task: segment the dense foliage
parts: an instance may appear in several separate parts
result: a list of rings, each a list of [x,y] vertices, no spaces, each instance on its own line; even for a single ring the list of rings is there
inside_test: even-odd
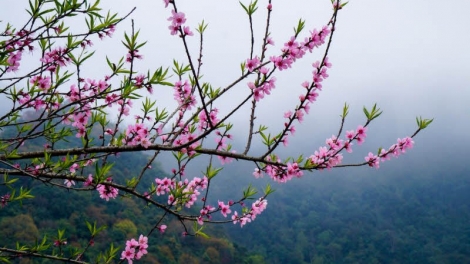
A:
[[[267,217],[260,219],[241,230],[227,229],[233,240],[265,256],[267,263],[470,263],[470,253],[470,181],[468,168],[458,164],[451,169],[431,165],[427,168],[414,165],[407,168],[390,168],[378,172],[360,171],[322,175],[314,175],[312,179],[304,179],[294,182],[287,188],[278,188],[271,202],[278,210],[266,212]]]

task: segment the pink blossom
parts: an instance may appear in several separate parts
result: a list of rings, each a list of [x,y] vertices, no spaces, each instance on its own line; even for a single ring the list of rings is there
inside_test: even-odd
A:
[[[257,168],[256,167],[254,173],[253,171],[253,175],[255,178],[259,178],[263,176],[261,171]]]
[[[147,149],[151,144],[151,141],[147,138],[142,138],[140,142],[140,143],[143,147]]]
[[[172,10],[172,16],[168,18],[168,21],[172,21],[172,24],[179,26],[180,26],[186,22],[185,14],[181,12],[175,12],[175,10]]]
[[[270,70],[269,68],[263,66],[263,67],[260,68],[260,73],[262,74],[267,75]]]
[[[300,124],[303,120],[304,114],[305,113],[300,110],[297,110],[296,113],[296,117],[298,120]]]
[[[273,62],[276,67],[281,71],[285,69],[290,68],[293,61],[289,58],[284,58],[281,56],[275,57],[277,56],[274,56],[270,57],[271,62]]]
[[[49,76],[45,77],[44,77],[40,75],[36,75],[30,79],[30,83],[37,86],[42,90],[45,92],[51,87],[51,79]]]
[[[310,84],[308,81],[304,81],[302,84],[302,88],[303,87],[307,89],[309,88]]]
[[[369,152],[368,156],[365,157],[366,162],[368,162],[368,164],[370,167],[374,167],[378,169],[379,167],[379,158],[375,155],[373,153]]]
[[[239,219],[237,211],[235,211],[232,216],[232,218],[231,216],[232,220],[233,224],[234,224],[238,223],[238,219]]]
[[[274,45],[274,42],[271,37],[268,37],[266,40],[266,44],[273,45]]]
[[[1,208],[5,207],[8,203],[10,199],[11,195],[10,197],[10,193],[9,195],[8,193],[0,197],[0,206]]]
[[[288,111],[284,113],[284,118],[290,118],[292,115],[292,111]]]
[[[139,259],[144,255],[148,253],[147,249],[148,247],[148,239],[146,236],[140,235],[138,242],[138,246],[137,247],[138,251],[135,256],[136,259]]]
[[[184,26],[183,29],[183,31],[184,35],[191,36],[195,35],[193,33],[188,26]]]
[[[80,166],[76,163],[74,163],[69,169],[72,174],[76,172],[76,170],[80,168]]]
[[[9,65],[8,69],[7,67],[7,72],[16,71],[19,69],[20,64],[19,62],[21,61],[22,53],[19,49],[16,53],[12,52],[9,57],[8,56],[7,62]]]
[[[296,131],[295,126],[292,125],[289,129],[289,130],[291,133],[291,135],[294,135]]]
[[[114,199],[117,197],[118,193],[118,189],[108,185],[98,184],[97,186],[97,190],[100,194],[100,198],[104,199],[109,202],[109,198],[113,198]]]
[[[259,58],[257,55],[256,57],[252,59],[248,59],[245,64],[249,72],[252,72],[255,68],[259,66],[260,62]]]
[[[92,174],[89,174],[87,179],[84,183],[84,186],[92,186],[93,182],[93,178]]]
[[[135,249],[133,248],[129,248],[125,247],[127,248],[121,253],[121,258],[122,260],[126,259],[128,260],[128,264],[132,264],[133,263],[132,259],[133,260],[135,256]]]
[[[366,137],[367,128],[362,126],[358,126],[357,130],[356,131],[358,137]]]
[[[231,213],[230,206],[225,204],[223,203],[225,202],[219,201],[218,202],[219,208],[221,212],[224,217],[226,217],[228,216],[226,215]]]
[[[68,188],[69,188],[74,185],[75,185],[75,182],[73,180],[67,179],[64,181],[64,183],[67,187]]]
[[[352,149],[351,147],[352,145],[353,144],[348,141],[347,140],[344,144],[344,147],[348,153],[352,153]]]
[[[284,138],[283,137],[281,141],[286,148],[288,145],[288,139],[289,138],[285,137]]]
[[[172,35],[176,35],[178,32],[179,28],[180,27],[174,24],[171,25],[167,27],[170,29],[170,34]]]
[[[159,225],[161,226],[157,227],[159,229],[160,233],[162,233],[163,234],[167,228],[167,226],[165,225]]]

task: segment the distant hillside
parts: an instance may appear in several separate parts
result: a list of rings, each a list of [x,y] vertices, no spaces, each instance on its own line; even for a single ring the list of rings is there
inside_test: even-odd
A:
[[[31,246],[36,240],[40,240],[45,236],[52,238],[56,237],[58,229],[65,230],[65,236],[70,245],[85,247],[91,238],[86,223],[96,221],[99,226],[107,226],[94,240],[94,244],[82,259],[90,261],[100,252],[108,249],[111,243],[123,249],[126,240],[146,233],[151,230],[163,212],[157,208],[150,207],[135,199],[120,197],[114,200],[106,201],[100,198],[97,191],[75,191],[51,186],[27,177],[21,177],[16,186],[24,186],[32,189],[35,199],[25,200],[22,204],[16,203],[11,203],[0,209],[0,245],[16,249],[16,242]],[[149,239],[148,254],[142,259],[142,263],[264,263],[262,257],[255,254],[249,255],[246,249],[240,247],[227,240],[225,232],[220,226],[209,227],[206,231],[212,237],[208,239],[193,237],[182,237],[180,223],[174,219],[168,217],[162,222],[168,225],[167,233],[161,234],[155,231]],[[149,156],[145,153],[122,153],[117,156],[110,156],[107,161],[115,164],[110,173],[114,181],[123,184],[128,179],[139,174],[141,169],[146,166]],[[167,176],[158,163],[154,163],[151,168],[145,172],[142,183],[137,189],[146,190],[153,183],[155,178]],[[44,140],[38,139],[30,142],[23,150],[43,150]],[[80,139],[73,136],[68,137],[68,143],[63,141],[59,147],[66,148],[80,145]],[[50,263],[50,260],[34,259],[24,257],[14,263]],[[13,135],[14,129],[3,130],[2,137],[9,137]],[[0,186],[0,194],[7,191],[4,186]]]

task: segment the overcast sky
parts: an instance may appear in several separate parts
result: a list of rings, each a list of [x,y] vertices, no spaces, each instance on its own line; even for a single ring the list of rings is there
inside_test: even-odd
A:
[[[330,70],[330,78],[326,80],[318,101],[312,107],[311,114],[303,126],[297,126],[299,132],[292,141],[294,145],[307,141],[322,144],[325,138],[336,132],[342,105],[346,102],[350,103],[351,119],[345,128],[354,128],[361,122],[363,105],[370,106],[377,102],[385,113],[370,129],[370,134],[386,141],[384,146],[394,143],[397,137],[404,137],[415,130],[415,115],[435,119],[433,125],[422,135],[416,138],[417,146],[439,144],[444,140],[456,145],[470,145],[466,137],[470,121],[470,78],[469,69],[470,53],[468,49],[470,29],[470,1],[449,1],[426,0],[407,1],[393,0],[352,0],[339,14],[337,28],[329,56],[333,66]],[[188,26],[194,29],[203,18],[209,25],[205,37],[203,74],[204,81],[211,82],[215,87],[228,85],[239,75],[239,64],[249,56],[249,26],[247,18],[237,1],[182,0],[177,2],[179,11],[185,12]],[[134,1],[102,1],[103,6],[121,14],[138,7],[131,17],[141,32],[140,39],[149,41],[142,51],[145,58],[137,64],[140,70],[153,69],[159,66],[170,66],[173,58],[184,61],[183,48],[178,38],[170,35],[168,30],[170,9],[164,9],[163,1],[148,0]],[[271,54],[277,54],[282,45],[293,33],[292,29],[300,17],[307,20],[305,33],[314,28],[319,28],[327,22],[332,12],[329,0],[291,0],[287,1],[273,1],[273,18],[271,30],[276,47],[270,49]],[[303,81],[311,79],[311,63],[320,58],[321,52],[317,50],[294,65],[295,69],[277,75],[277,87],[271,96],[261,103],[258,119],[275,127],[282,127],[282,114],[291,109],[302,89],[300,85]],[[130,31],[131,21],[120,24],[114,37],[101,43],[95,41],[96,56],[103,64],[95,63],[84,72],[95,78],[102,78],[107,67],[103,59],[105,55],[116,59],[126,54],[119,41],[123,31]],[[8,0],[0,11],[1,27],[8,21],[24,21],[27,1],[16,1]],[[256,43],[260,44],[265,25],[266,1],[260,1],[254,24]],[[172,91],[166,87],[164,92],[157,89],[154,96],[159,104],[168,104],[172,97]],[[248,108],[232,122],[240,122],[240,131],[246,131]],[[248,90],[244,83],[230,94],[227,104]],[[195,36],[190,40],[191,50],[197,51],[198,40]],[[260,53],[258,45],[254,53]]]
[[[292,144],[311,142],[323,143],[324,139],[336,131],[342,105],[347,101],[351,108],[351,119],[346,126],[353,129],[362,119],[362,106],[370,106],[376,102],[385,112],[370,129],[370,135],[383,141],[384,147],[395,142],[395,138],[411,134],[415,128],[415,117],[435,118],[433,125],[416,139],[417,147],[425,145],[448,145],[444,141],[453,142],[448,146],[470,144],[465,138],[470,122],[470,78],[469,69],[470,53],[468,49],[470,29],[470,1],[442,1],[352,0],[339,14],[336,34],[329,57],[333,64],[318,101],[312,107],[310,118],[293,140]],[[195,25],[203,19],[209,24],[205,37],[204,78],[215,86],[223,86],[231,82],[239,73],[239,63],[248,57],[249,51],[248,21],[237,1],[178,1],[179,11],[186,12],[187,25]],[[149,41],[145,54],[149,66],[169,63],[175,57],[181,58],[182,46],[178,39],[168,35],[167,20],[170,10],[163,9],[161,1],[140,1],[133,16],[137,27],[141,28],[142,36]],[[276,46],[271,52],[276,52],[293,33],[292,29],[299,18],[306,19],[306,31],[323,26],[331,15],[330,0],[273,1],[273,20],[271,30]],[[260,105],[264,115],[260,115],[259,120],[270,120],[272,127],[281,126],[282,114],[294,103],[301,90],[300,83],[311,78],[312,64],[322,54],[318,51],[295,64],[295,69],[277,74],[278,84],[272,96]],[[259,1],[260,6],[255,21],[256,43],[260,43],[264,26],[266,1]],[[122,12],[131,8],[136,2],[115,1],[123,5],[113,4],[110,8]],[[197,48],[197,40],[192,39],[193,48]],[[239,117],[246,123],[246,117]],[[243,85],[237,89],[247,89]]]

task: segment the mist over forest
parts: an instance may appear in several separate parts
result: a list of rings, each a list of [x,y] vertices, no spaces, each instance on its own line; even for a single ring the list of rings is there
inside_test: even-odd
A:
[[[195,263],[465,263],[470,262],[470,227],[470,175],[465,156],[452,153],[464,153],[467,145],[459,142],[434,140],[434,144],[424,144],[442,136],[444,132],[437,127],[417,136],[415,147],[399,158],[381,163],[381,169],[367,167],[343,168],[307,173],[301,178],[292,180],[284,184],[275,183],[267,176],[261,179],[253,178],[253,164],[234,161],[226,166],[214,180],[208,199],[214,204],[219,199],[239,199],[244,187],[251,184],[260,190],[269,184],[276,190],[268,199],[268,209],[252,222],[242,227],[231,224],[210,226],[207,232],[211,239],[182,237],[177,223],[171,224],[172,228],[153,246],[147,260],[151,263],[186,263],[189,259]],[[124,199],[124,205],[117,201],[106,202],[98,198],[96,193],[80,193],[47,187],[41,184],[25,181],[37,198],[19,205],[10,206],[0,210],[0,225],[4,244],[11,244],[15,240],[38,238],[45,234],[53,236],[57,228],[65,228],[71,242],[78,243],[87,238],[83,221],[97,220],[99,224],[108,226],[105,234],[108,240],[97,239],[96,245],[112,241],[119,241],[148,228],[157,215],[154,210],[139,209],[142,205],[130,199]],[[127,153],[116,159],[115,180],[124,179],[133,174],[132,168],[139,164],[143,165],[147,158],[145,154]],[[385,146],[382,138],[393,138],[392,132],[384,132],[378,140],[373,138],[361,146],[356,146],[352,155],[344,158],[352,163],[362,161],[367,152],[378,146]],[[171,168],[170,158],[163,156],[158,161],[161,166],[156,166],[146,175],[149,185],[155,176],[163,177]],[[308,144],[293,143],[288,147],[298,152],[309,153]],[[188,166],[187,174],[199,176],[205,167]],[[16,228],[10,227],[12,221],[24,223]],[[452,149],[452,152],[438,151],[440,149]],[[241,148],[235,140],[235,149]],[[259,145],[254,151],[263,151]],[[208,164],[203,162],[193,162],[193,164]],[[82,213],[76,208],[86,208]]]

